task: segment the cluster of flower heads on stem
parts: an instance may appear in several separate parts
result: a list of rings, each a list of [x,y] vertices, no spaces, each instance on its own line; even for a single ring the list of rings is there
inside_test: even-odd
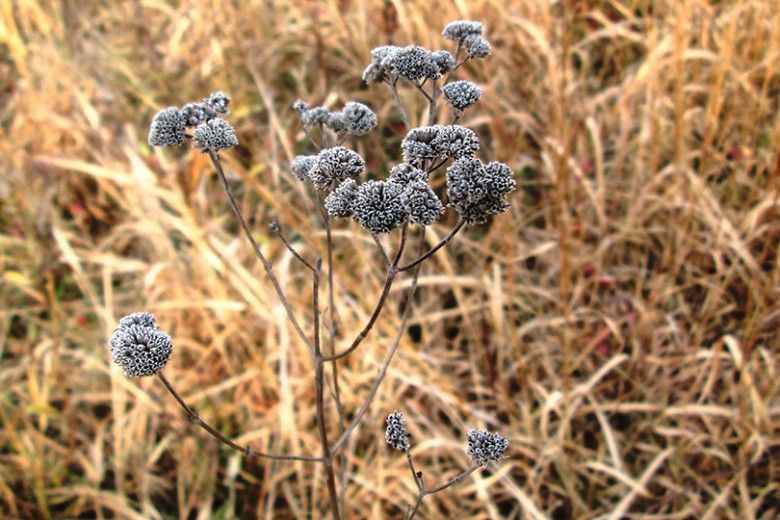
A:
[[[149,130],[148,143],[152,146],[168,146],[182,144],[188,136],[186,132],[188,128],[194,128],[192,136],[192,146],[205,153],[209,151],[215,152],[237,145],[238,141],[235,131],[230,124],[219,116],[227,114],[230,98],[223,92],[219,91],[213,93],[199,102],[194,102],[186,104],[180,109],[176,107],[168,107],[156,113],[152,120]]]
[[[119,321],[117,327],[111,336],[108,342],[113,361],[120,366],[128,376],[141,377],[157,374],[166,364],[172,351],[172,344],[170,336],[159,328],[153,315],[146,312],[137,312],[123,317]]]
[[[298,112],[302,123],[306,128],[320,125],[340,134],[346,134],[360,136],[367,134],[377,126],[377,118],[374,112],[365,104],[352,101],[345,104],[341,112],[333,112],[323,106],[312,106],[301,100],[297,100],[292,106]]]

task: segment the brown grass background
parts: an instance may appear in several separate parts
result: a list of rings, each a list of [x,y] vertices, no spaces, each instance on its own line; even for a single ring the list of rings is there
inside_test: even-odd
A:
[[[265,229],[270,217],[278,218],[302,252],[313,255],[325,246],[311,197],[290,175],[286,165],[295,154],[310,150],[290,104],[298,97],[337,108],[352,98],[373,106],[382,129],[360,142],[373,175],[382,177],[398,156],[400,122],[387,88],[360,85],[371,47],[389,42],[442,48],[441,27],[452,19],[483,20],[495,54],[459,73],[483,85],[483,99],[464,121],[483,136],[482,158],[510,163],[518,182],[510,212],[465,232],[423,268],[411,329],[363,426],[349,446],[347,503],[349,518],[398,517],[416,491],[402,456],[383,445],[383,417],[395,408],[408,415],[417,464],[435,484],[468,465],[462,442],[469,427],[483,427],[506,434],[512,444],[504,464],[425,500],[425,518],[777,518],[780,513],[779,215],[780,163],[780,11],[776,0],[393,1],[116,1],[11,0],[0,3],[0,206],[0,515],[11,518],[319,518],[327,499],[321,467],[242,459],[193,428],[157,380],[129,380],[108,363],[106,338],[121,315],[141,308],[154,311],[177,345],[166,373],[193,406],[227,435],[261,449],[317,453],[310,362],[234,221],[212,169],[203,155],[186,150],[151,150],[144,141],[154,111],[220,90],[230,92],[241,146],[223,155],[229,176],[299,315],[309,324],[307,273]],[[339,345],[347,343],[366,319],[382,285],[382,269],[372,241],[354,225],[341,223],[336,233]],[[398,290],[369,339],[341,368],[345,404],[350,411],[359,406],[399,322]],[[425,112],[421,99],[408,89],[402,92],[416,122]],[[426,231],[430,243],[444,235],[456,218],[451,215]]]

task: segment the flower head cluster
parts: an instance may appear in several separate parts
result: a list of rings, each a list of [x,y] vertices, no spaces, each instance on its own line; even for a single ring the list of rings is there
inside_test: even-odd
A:
[[[211,94],[201,102],[186,103],[181,109],[174,107],[169,107],[158,112],[154,117],[150,126],[148,138],[148,143],[153,146],[166,146],[183,143],[186,137],[185,132],[186,128],[195,127],[193,146],[203,151],[211,150],[215,151],[237,145],[238,141],[234,129],[224,120],[219,118],[218,114],[227,114],[230,98],[223,92],[219,91]]]
[[[441,201],[426,180],[416,180],[408,184],[404,187],[403,198],[404,205],[409,215],[409,220],[414,223],[422,226],[429,225],[440,219],[443,214],[445,209]]]
[[[186,127],[195,127],[217,116],[217,114],[215,110],[205,103],[197,102],[195,103],[189,103],[183,106],[180,112],[186,123]]]
[[[151,146],[167,146],[184,143],[185,138],[185,120],[178,109],[175,107],[169,107],[160,111],[154,116],[149,129],[148,141]]]
[[[492,433],[485,430],[479,430],[471,429],[467,435],[467,452],[475,463],[482,464],[499,461],[508,447],[508,440],[496,433]]]
[[[223,149],[229,148],[238,144],[238,140],[235,131],[228,122],[220,118],[213,118],[197,126],[193,134],[192,146],[203,152],[211,151],[216,152]]]
[[[443,87],[442,92],[445,99],[452,107],[459,111],[462,111],[476,103],[479,99],[481,95],[481,89],[471,81],[462,80],[449,83]]]
[[[463,42],[468,36],[481,36],[483,32],[483,27],[480,22],[463,20],[459,20],[448,23],[441,34],[448,39]]]
[[[367,83],[376,83],[384,81],[392,82],[398,78],[403,78],[410,81],[418,81],[424,79],[437,79],[454,69],[455,61],[451,53],[445,50],[431,51],[419,45],[411,45],[406,47],[388,46],[381,46],[372,50],[372,61],[363,72],[363,80]]]
[[[358,187],[353,179],[346,179],[334,190],[326,197],[324,205],[330,217],[347,218],[353,215],[353,206]]]
[[[317,155],[303,155],[295,157],[290,166],[291,170],[300,181],[305,181],[309,180],[309,172],[316,163],[317,159]]]
[[[408,451],[410,447],[409,437],[410,435],[406,428],[406,422],[402,412],[394,411],[387,416],[386,421],[386,425],[385,438],[387,443],[393,448],[400,451]]]
[[[325,189],[329,187],[334,183],[340,182],[349,178],[357,178],[363,171],[365,166],[365,162],[361,156],[355,152],[347,148],[339,146],[324,149],[316,156],[316,161],[308,171],[307,175],[317,189]]]
[[[490,43],[484,37],[473,35],[469,35],[464,41],[464,45],[467,55],[471,58],[481,58],[489,56],[492,50]]]
[[[509,208],[509,203],[503,198],[517,186],[507,165],[499,162],[492,162],[486,165],[474,157],[463,157],[454,161],[446,171],[447,185],[447,191],[450,205],[454,207],[463,219],[470,223],[482,223],[489,216],[501,213]]]
[[[221,91],[217,91],[209,95],[204,101],[208,106],[218,113],[223,114],[228,114],[228,107],[230,102],[230,98],[225,93]]]
[[[475,132],[465,127],[458,125],[432,125],[434,126],[421,127],[412,129],[403,140],[401,145],[404,159],[408,163],[416,165],[420,164],[424,161],[438,157],[457,158],[473,155],[479,148],[479,140]]]
[[[416,181],[427,181],[427,176],[424,171],[410,164],[403,163],[393,167],[390,171],[389,181],[399,183],[405,186]]]
[[[405,187],[397,183],[385,181],[377,181],[371,180],[360,185],[356,191],[352,205],[352,216],[359,224],[373,234],[379,234],[386,233],[400,226],[406,221],[408,216],[403,196]]]
[[[108,341],[111,352],[113,362],[117,363],[128,376],[141,377],[153,375],[159,372],[166,364],[169,358],[173,347],[169,335],[157,327],[154,317],[148,313],[134,313],[120,319],[119,324]]]
[[[313,107],[299,99],[293,104],[293,108],[298,111],[303,125],[307,127],[312,127],[321,124],[338,133],[347,131],[356,136],[364,135],[374,129],[378,122],[375,114],[367,105],[357,102],[347,102],[342,112],[333,112],[322,106]]]
[[[404,161],[411,164],[419,164],[426,160],[434,159],[438,154],[433,144],[433,142],[438,135],[441,125],[434,125],[432,126],[420,127],[411,129],[402,141],[401,145]]]
[[[366,105],[358,102],[347,102],[344,107],[343,112],[343,116],[346,127],[352,134],[359,136],[366,134],[375,128],[377,124],[377,118],[374,112]]]

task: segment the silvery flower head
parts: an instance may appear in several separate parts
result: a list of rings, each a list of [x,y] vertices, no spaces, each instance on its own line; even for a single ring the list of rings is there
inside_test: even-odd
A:
[[[439,70],[439,74],[442,75],[446,74],[452,71],[455,67],[456,63],[454,58],[450,52],[446,50],[439,50],[431,53],[431,57],[434,62]]]
[[[406,428],[406,422],[402,412],[394,411],[387,416],[386,421],[386,425],[385,438],[387,443],[394,449],[405,452],[409,450],[410,446],[409,437],[410,435]]]
[[[434,139],[431,143],[438,155],[451,158],[458,158],[473,155],[479,148],[479,139],[474,131],[468,128],[458,125],[445,125],[440,127],[439,131]]]
[[[217,116],[216,111],[206,103],[189,103],[183,106],[180,113],[187,127],[195,127]]]
[[[292,108],[301,113],[309,109],[310,105],[302,100],[298,99],[293,103]]]
[[[449,22],[445,27],[442,33],[443,36],[448,39],[462,42],[467,37],[471,35],[481,36],[484,28],[480,22],[463,20]]]
[[[148,327],[156,328],[157,326],[155,318],[150,312],[135,312],[121,318],[118,323],[117,328],[126,328],[132,325],[138,325]]]
[[[324,205],[330,217],[345,218],[352,216],[353,212],[353,206],[358,187],[353,179],[346,179],[326,197]]]
[[[359,186],[352,205],[353,217],[358,223],[370,232],[374,234],[386,233],[402,225],[407,219],[407,213],[403,198],[403,187],[396,183],[383,181],[375,181],[371,180]]]
[[[291,170],[299,180],[304,181],[309,180],[309,172],[316,163],[317,159],[317,155],[299,155],[301,156],[296,156],[290,165]]]
[[[318,154],[316,162],[308,173],[310,179],[316,188],[321,189],[326,189],[333,183],[340,182],[349,178],[356,178],[363,172],[365,165],[365,161],[360,155],[353,151],[342,146],[337,146],[324,149]]]
[[[319,124],[324,124],[327,122],[330,111],[326,108],[322,106],[319,106],[310,108],[300,113],[301,122],[308,127],[315,126]]]
[[[444,86],[442,90],[444,98],[451,106],[457,110],[462,111],[476,103],[479,99],[481,95],[481,89],[471,81],[462,80],[450,83]]]
[[[374,48],[371,52],[372,57],[372,61],[364,71],[362,77],[365,82],[369,84],[390,80],[394,73],[389,66],[389,59],[386,65],[385,60],[392,55],[397,52],[400,48],[396,46],[388,45]]]
[[[173,347],[169,335],[157,328],[134,323],[127,325],[131,320],[125,320],[125,326],[120,319],[120,324],[109,339],[109,344],[113,362],[119,365],[128,376],[141,377],[157,374],[166,364],[170,356]]]
[[[473,157],[464,157],[454,161],[446,171],[447,185],[447,192],[450,203],[467,223],[482,223],[489,216],[501,213],[509,209],[509,204],[503,197],[515,189],[516,184],[512,176],[511,170],[504,163],[494,162],[484,165],[477,159]]]
[[[325,125],[333,131],[338,133],[346,131],[348,128],[347,122],[345,116],[342,112],[331,112],[326,120]]]
[[[433,60],[430,51],[420,46],[411,45],[402,48],[383,59],[382,66],[389,68],[397,75],[411,81],[418,81],[424,78],[433,77],[438,77],[439,69]]]
[[[343,116],[349,131],[353,134],[359,136],[366,134],[376,127],[377,123],[377,118],[374,112],[366,105],[358,102],[349,102],[345,104],[343,111]]]
[[[442,127],[439,125],[420,127],[411,129],[402,141],[401,145],[404,161],[411,164],[419,164],[426,160],[435,158],[438,154],[433,144]]]
[[[229,123],[223,119],[219,118],[214,118],[197,126],[193,134],[192,146],[203,152],[209,151],[216,152],[220,150],[229,148],[238,144],[238,140],[235,131]]]
[[[390,171],[390,175],[387,182],[395,182],[405,187],[409,184],[416,181],[427,181],[427,176],[424,171],[410,164],[403,163],[393,167]]]
[[[221,114],[228,114],[228,106],[230,103],[230,99],[227,94],[221,91],[217,91],[209,95],[209,97],[205,99],[205,103],[215,111]]]
[[[471,429],[467,435],[467,451],[473,461],[479,464],[485,464],[489,462],[497,462],[501,459],[509,444],[507,439],[496,433],[492,433],[485,430],[479,430]]]
[[[429,225],[440,219],[445,210],[442,203],[427,181],[423,180],[416,180],[406,185],[403,190],[403,203],[409,215],[409,220],[414,223],[423,226]]]
[[[491,46],[489,42],[481,36],[475,35],[470,35],[464,40],[464,44],[467,55],[471,58],[480,58],[488,56],[491,54]]]
[[[185,138],[185,122],[179,111],[176,107],[168,107],[156,113],[150,125],[148,140],[149,145],[154,146],[167,146],[184,143]]]

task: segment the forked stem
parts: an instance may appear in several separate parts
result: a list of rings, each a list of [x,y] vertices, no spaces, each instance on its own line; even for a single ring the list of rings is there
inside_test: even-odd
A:
[[[407,520],[413,519],[416,515],[420,507],[425,496],[441,491],[463,480],[481,466],[481,464],[475,463],[474,464],[459,474],[440,485],[432,488],[427,488],[419,483],[422,482],[422,475],[419,476],[420,480],[418,483],[419,492],[416,501],[412,508],[406,516]],[[417,478],[415,480],[417,483]]]

